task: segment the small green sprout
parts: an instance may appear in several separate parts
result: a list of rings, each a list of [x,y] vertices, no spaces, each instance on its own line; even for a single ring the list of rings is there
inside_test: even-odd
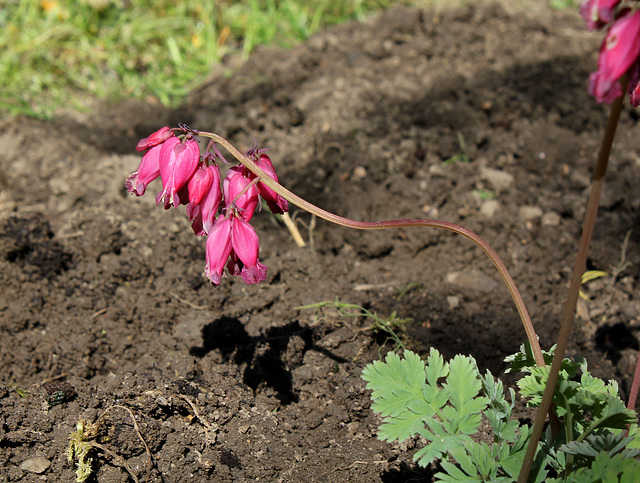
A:
[[[466,152],[466,143],[463,136],[461,132],[457,131],[457,136],[460,152],[454,155],[443,161],[443,166],[447,166],[456,162],[460,161],[466,163],[468,163],[470,160]]]
[[[496,195],[495,192],[488,190],[474,190],[473,193],[475,195],[481,200],[483,200],[494,199]]]
[[[338,309],[338,314],[342,317],[363,317],[371,320],[371,324],[369,328],[374,333],[382,333],[388,336],[387,340],[393,341],[395,350],[404,349],[404,345],[400,337],[396,331],[406,324],[412,322],[412,318],[400,318],[394,310],[387,318],[380,317],[377,313],[372,312],[361,306],[356,304],[342,303],[337,299],[334,301],[325,301],[303,306],[296,307],[297,310],[304,310],[313,309],[320,310],[324,307],[332,307]]]

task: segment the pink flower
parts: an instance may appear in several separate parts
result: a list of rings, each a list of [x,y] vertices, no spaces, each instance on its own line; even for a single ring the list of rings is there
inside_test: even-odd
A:
[[[580,14],[587,23],[588,30],[599,30],[614,19],[614,10],[621,0],[585,0],[580,7]]]
[[[188,182],[189,198],[189,203],[193,205],[197,205],[211,188],[215,174],[214,175],[215,170],[212,170],[200,163],[198,168]],[[218,185],[219,183],[219,171],[218,173]]]
[[[257,186],[259,194],[267,203],[273,214],[282,214],[288,211],[288,201],[282,197],[270,188],[261,182],[259,182]],[[269,177],[278,183],[278,178],[275,172],[275,169],[268,155],[262,153],[256,163],[262,170],[266,172]],[[256,177],[250,170],[246,169],[248,175],[252,180]]]
[[[231,205],[235,206],[245,221],[249,221],[253,215],[259,202],[257,187],[253,184],[251,179],[244,175],[244,171],[242,166],[236,166],[229,169],[223,183],[223,187],[224,197],[227,208],[231,207]]]
[[[187,183],[196,170],[200,159],[199,147],[196,141],[192,138],[187,138],[183,143],[176,137],[171,137],[163,142],[159,158],[159,167],[163,185],[163,190],[156,197],[156,203],[164,202],[164,208],[167,209],[172,205],[177,208],[181,203],[186,203],[188,199],[188,187]]]
[[[223,274],[225,264],[232,275],[240,275],[247,284],[258,283],[265,280],[267,267],[258,261],[259,245],[259,239],[251,225],[233,212],[229,216],[218,218],[213,225],[206,242],[206,259],[205,274],[213,284],[218,285]]]
[[[248,284],[258,283],[265,280],[267,267],[258,261],[259,248],[259,239],[254,229],[249,223],[238,217],[234,217],[231,235],[233,250],[232,257],[235,256],[240,261],[234,260],[234,269],[230,272],[237,276],[239,268],[243,280]]]
[[[162,148],[161,144],[151,147],[143,156],[141,162],[137,170],[127,178],[125,185],[129,192],[138,196],[142,196],[145,192],[148,184],[160,176],[159,163],[160,152]]]
[[[220,217],[214,224],[208,236],[206,243],[206,257],[205,274],[213,284],[218,285],[221,281],[225,264],[226,264],[232,249],[231,234],[231,227],[232,221],[230,218]]]
[[[149,137],[141,139],[138,143],[136,147],[137,151],[141,152],[147,149],[160,144],[167,140],[170,137],[174,136],[174,135],[170,128],[165,126],[159,130],[150,135]]]
[[[187,208],[187,214],[192,222],[192,228],[195,234],[199,236],[205,236],[212,229],[221,199],[222,195],[220,185],[220,173],[218,165],[212,165],[197,171],[191,179],[189,183],[189,190],[190,202]],[[196,200],[201,196],[200,201]],[[197,186],[192,188],[192,184]],[[199,180],[195,181],[197,177]]]
[[[619,80],[638,59],[640,52],[640,10],[632,10],[628,9],[619,16],[609,29],[601,46],[598,64],[598,70],[590,75],[589,82],[589,93],[595,97],[597,101],[610,103],[623,94]]]

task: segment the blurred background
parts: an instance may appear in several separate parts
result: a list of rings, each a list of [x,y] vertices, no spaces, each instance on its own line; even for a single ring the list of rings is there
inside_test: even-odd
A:
[[[350,20],[360,20],[381,10],[399,5],[423,7],[435,4],[469,3],[475,0],[301,0],[194,0],[186,2],[135,0],[0,0],[0,116],[23,115],[49,119],[58,109],[89,110],[96,100],[114,101],[132,97],[169,106],[178,105],[193,88],[204,80],[215,64],[229,65],[244,60],[259,45],[275,45],[287,48],[303,41],[322,27]],[[579,0],[547,0],[555,9],[577,5]]]

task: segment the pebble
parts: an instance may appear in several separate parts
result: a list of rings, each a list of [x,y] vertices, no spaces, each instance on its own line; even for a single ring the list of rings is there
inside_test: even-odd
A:
[[[457,296],[447,296],[447,302],[450,308],[457,308],[460,302],[460,298]]]
[[[367,172],[365,168],[361,166],[358,166],[354,169],[353,174],[353,178],[357,180],[361,180],[365,178],[367,176]]]
[[[519,210],[519,218],[523,221],[532,221],[542,217],[543,211],[539,207],[535,206],[522,206]]]
[[[541,222],[543,226],[558,226],[560,223],[561,218],[560,215],[554,212],[546,212],[542,217],[542,218]]]
[[[483,202],[480,208],[480,214],[488,218],[492,218],[500,206],[499,202],[496,200],[491,199],[483,201]]]
[[[432,164],[429,168],[428,170],[430,175],[434,176],[445,177],[446,177],[446,172],[442,165],[440,164]]]
[[[514,180],[514,176],[504,171],[487,167],[481,167],[480,172],[481,178],[488,182],[496,191],[503,191],[509,188],[513,184]]]
[[[40,456],[41,457],[36,457],[25,460],[20,466],[22,470],[38,474],[44,473],[49,467],[51,463],[47,458]]]
[[[471,270],[465,271],[451,272],[446,275],[446,282],[460,289],[472,289],[486,293],[494,291],[499,287],[496,281],[482,272],[477,270]]]

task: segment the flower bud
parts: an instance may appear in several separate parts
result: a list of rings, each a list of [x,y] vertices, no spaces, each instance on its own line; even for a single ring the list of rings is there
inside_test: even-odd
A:
[[[152,147],[162,143],[174,135],[170,128],[165,126],[159,130],[150,135],[149,137],[141,139],[138,143],[136,147],[136,151],[141,152]]]
[[[259,194],[267,203],[273,214],[282,214],[288,211],[288,201],[282,197],[270,188],[261,182],[257,184]],[[265,154],[261,154],[256,162],[258,166],[270,176],[274,181],[278,182],[278,178],[275,172],[275,169],[269,157]],[[256,178],[254,174],[252,178]]]
[[[214,176],[213,171],[207,167],[201,165],[195,172],[188,182],[189,199],[189,203],[193,205],[199,204],[202,199],[211,187]]]
[[[580,13],[584,20],[586,21],[588,30],[599,30],[614,19],[614,10],[621,0],[585,0],[580,6]]]
[[[259,202],[258,191],[255,185],[251,185],[251,179],[245,176],[241,165],[230,168],[223,183],[224,198],[227,208],[232,204],[236,207],[244,221],[249,221],[253,215]]]

